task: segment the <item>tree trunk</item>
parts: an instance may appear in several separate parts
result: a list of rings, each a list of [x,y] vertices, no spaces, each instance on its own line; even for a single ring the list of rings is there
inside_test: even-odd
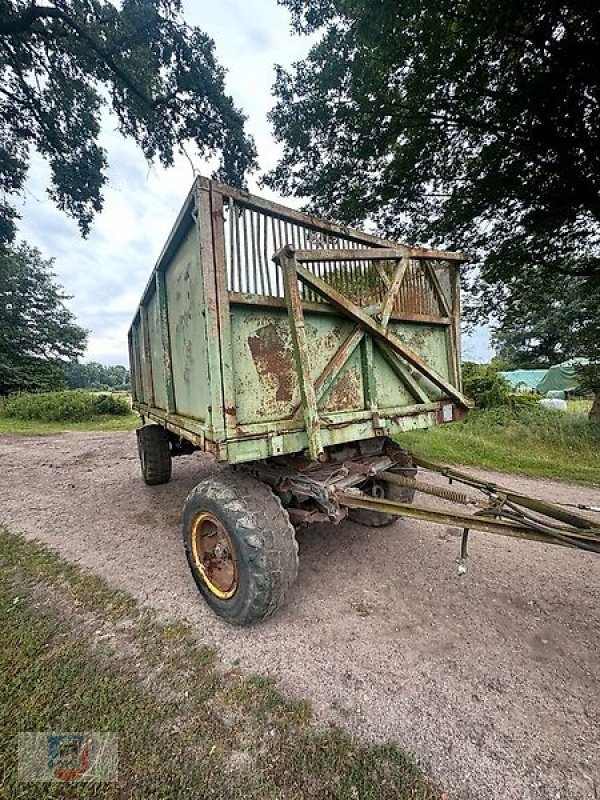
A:
[[[588,416],[589,420],[596,422],[600,422],[600,387],[595,392],[593,403]]]

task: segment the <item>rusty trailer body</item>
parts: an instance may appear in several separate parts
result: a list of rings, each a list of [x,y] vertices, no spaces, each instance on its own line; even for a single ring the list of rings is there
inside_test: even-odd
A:
[[[172,457],[203,449],[231,467],[201,481],[186,500],[181,524],[188,563],[201,593],[216,613],[235,624],[251,624],[271,614],[283,601],[296,576],[298,561],[294,525],[349,518],[364,525],[388,525],[399,516],[457,525],[464,529],[458,567],[465,569],[469,528],[600,551],[600,532],[589,519],[412,457],[398,444],[404,431],[462,420],[469,406],[461,387],[459,267],[464,254],[408,247],[309,216],[204,178],[196,179],[148,282],[128,335],[134,406],[145,424],[137,432],[143,478],[150,485],[170,480]],[[486,496],[484,501],[416,479],[417,466],[478,489]],[[412,506],[415,491],[477,508],[475,515]]]
[[[457,267],[463,255],[405,248],[358,231],[345,229],[199,177],[194,184],[149,281],[129,334],[134,404],[140,412],[216,456],[220,462],[238,463],[311,449],[312,453],[343,442],[394,434],[459,418],[468,405],[461,393],[459,346],[459,290]],[[298,251],[278,266],[272,257],[287,246]]]

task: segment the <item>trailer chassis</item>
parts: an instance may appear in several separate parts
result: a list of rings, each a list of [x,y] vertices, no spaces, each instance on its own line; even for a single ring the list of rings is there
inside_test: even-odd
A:
[[[458,574],[465,574],[467,565],[469,532],[474,530],[579,549],[600,554],[600,528],[590,518],[561,506],[538,499],[442,464],[415,456],[389,440],[371,443],[377,446],[377,452],[369,451],[369,443],[357,443],[328,452],[326,464],[299,457],[282,458],[242,465],[236,468],[247,472],[270,486],[281,499],[295,526],[319,522],[338,523],[347,517],[350,509],[361,509],[401,518],[414,519],[461,528],[462,532],[457,568]],[[437,509],[386,499],[380,487],[386,484],[396,485],[407,490],[439,498],[449,504],[475,509],[473,514],[465,510]],[[449,488],[424,479],[423,473],[427,476],[437,475],[447,479]],[[450,487],[453,483],[478,491],[478,496]],[[419,467],[419,479],[414,476]]]

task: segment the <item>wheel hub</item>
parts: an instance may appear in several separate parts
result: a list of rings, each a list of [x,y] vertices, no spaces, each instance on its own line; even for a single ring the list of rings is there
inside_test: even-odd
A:
[[[220,599],[228,599],[234,595],[238,585],[238,571],[233,544],[225,527],[218,518],[209,512],[204,511],[197,514],[193,520],[191,535],[192,553],[195,564],[209,590]]]

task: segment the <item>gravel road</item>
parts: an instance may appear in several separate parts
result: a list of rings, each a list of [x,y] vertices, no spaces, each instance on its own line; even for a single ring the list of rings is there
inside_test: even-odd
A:
[[[235,629],[219,621],[203,604],[188,572],[179,535],[180,510],[188,491],[215,466],[207,456],[196,455],[175,460],[173,481],[165,486],[145,487],[140,479],[134,433],[68,433],[41,437],[0,436],[0,520],[13,530],[38,539],[169,617],[187,619],[202,642],[217,645],[226,664],[239,660],[243,669],[276,675],[283,690],[311,699],[318,713],[374,740],[393,739],[411,751],[453,798],[492,800],[597,800],[600,796],[600,648],[600,559],[592,554],[473,533],[469,573],[459,580],[452,565],[458,551],[458,530],[403,520],[386,529],[368,529],[352,524],[314,526],[299,534],[301,570],[287,606],[268,622],[252,629]],[[501,482],[555,501],[600,503],[600,491],[553,482],[502,476]]]

